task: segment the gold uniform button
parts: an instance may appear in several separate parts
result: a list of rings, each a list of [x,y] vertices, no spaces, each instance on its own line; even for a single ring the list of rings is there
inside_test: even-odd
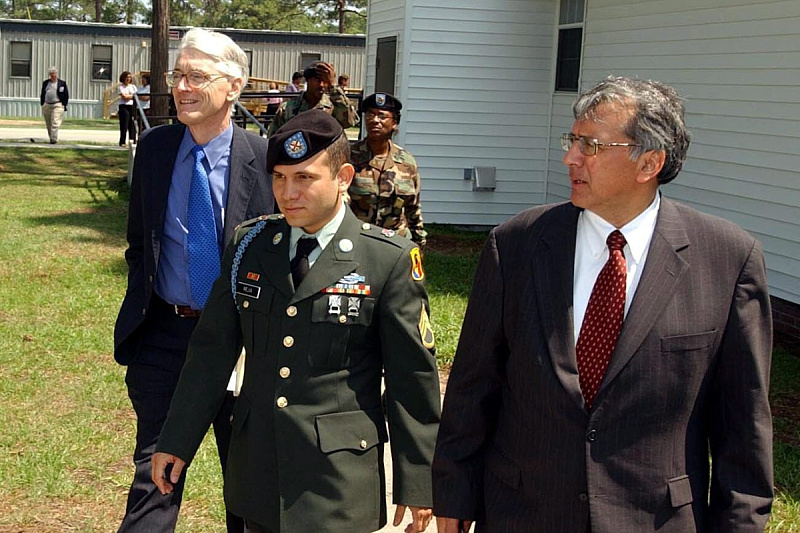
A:
[[[285,408],[288,404],[288,400],[284,397],[282,396],[277,399],[276,403],[278,408]]]
[[[288,348],[293,346],[294,342],[294,338],[291,336],[285,336],[283,340],[283,345]]]
[[[244,300],[242,304],[243,309],[244,308],[248,308],[249,306],[249,302],[248,300]]]
[[[362,449],[366,449],[368,445],[367,441],[363,439],[360,442],[360,448]]]
[[[339,322],[343,324],[346,323],[347,319],[347,316],[345,315],[340,315],[338,319]]]
[[[297,314],[297,308],[294,306],[289,306],[286,310],[286,314],[290,317],[295,317]]]
[[[229,421],[231,424],[234,420],[234,416],[232,414],[229,419]]]
[[[291,373],[291,371],[289,367],[285,367],[280,368],[279,373],[280,377],[284,378],[285,379],[289,377]]]

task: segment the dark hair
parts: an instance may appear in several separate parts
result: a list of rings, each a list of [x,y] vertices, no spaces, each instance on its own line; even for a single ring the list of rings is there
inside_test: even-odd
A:
[[[124,71],[120,74],[119,79],[120,83],[125,83],[125,79],[129,76],[131,76],[131,72],[127,71]]]
[[[149,85],[150,83],[150,76],[145,74],[144,74],[142,75],[141,76],[141,80],[144,86],[145,85]],[[146,79],[146,84],[145,82]]]
[[[631,117],[625,128],[625,134],[640,146],[630,148],[630,156],[633,161],[647,151],[665,151],[665,163],[657,177],[658,183],[663,184],[670,182],[678,175],[685,161],[691,137],[685,125],[683,100],[674,88],[656,81],[635,79],[624,77],[608,77],[593,88],[579,96],[573,106],[573,113],[576,120],[594,119],[597,106],[604,104],[631,111]]]
[[[338,83],[341,84],[343,80],[344,81],[349,81],[350,78],[349,75],[343,74],[338,77]]]
[[[293,73],[292,78],[292,82],[293,82],[298,79],[303,78],[303,72],[299,71],[297,71]]]
[[[346,134],[342,133],[338,138],[325,149],[325,151],[328,155],[329,159],[328,163],[333,177],[335,177],[342,166],[350,161],[350,144]]]

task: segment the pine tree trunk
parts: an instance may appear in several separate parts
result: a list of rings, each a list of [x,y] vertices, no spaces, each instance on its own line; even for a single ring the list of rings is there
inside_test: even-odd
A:
[[[151,43],[152,41],[150,68],[151,93],[165,93],[169,91],[163,74],[170,68],[168,62],[169,30],[169,0],[152,0],[152,13],[153,17]],[[157,97],[151,99],[151,112],[153,116],[167,116],[169,111],[168,97]],[[162,121],[151,121],[151,127],[156,125]]]

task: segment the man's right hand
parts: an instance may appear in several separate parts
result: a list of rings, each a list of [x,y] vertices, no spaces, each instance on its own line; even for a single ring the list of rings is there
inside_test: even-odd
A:
[[[472,521],[466,520],[460,520],[455,518],[441,517],[436,517],[437,529],[438,533],[467,533],[472,525]]]
[[[173,484],[177,483],[186,464],[186,462],[177,456],[160,452],[156,452],[151,458],[151,476],[152,480],[162,494],[166,495],[173,491]],[[166,469],[169,464],[173,465],[170,474],[169,479],[166,478]]]

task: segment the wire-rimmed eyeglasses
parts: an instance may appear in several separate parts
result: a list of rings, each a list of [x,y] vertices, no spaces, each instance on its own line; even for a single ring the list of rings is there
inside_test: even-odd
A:
[[[170,70],[165,73],[166,84],[170,87],[174,87],[179,85],[182,78],[185,77],[190,88],[201,89],[218,79],[224,78],[228,77],[223,75],[217,76],[212,76],[197,70],[193,70],[187,73],[184,73],[178,70]]]
[[[580,153],[586,156],[595,156],[598,152],[598,147],[633,147],[642,146],[639,144],[631,143],[609,142],[604,142],[585,136],[576,135],[570,132],[562,134],[560,138],[561,144],[564,151],[569,151],[575,141],[577,141]]]

